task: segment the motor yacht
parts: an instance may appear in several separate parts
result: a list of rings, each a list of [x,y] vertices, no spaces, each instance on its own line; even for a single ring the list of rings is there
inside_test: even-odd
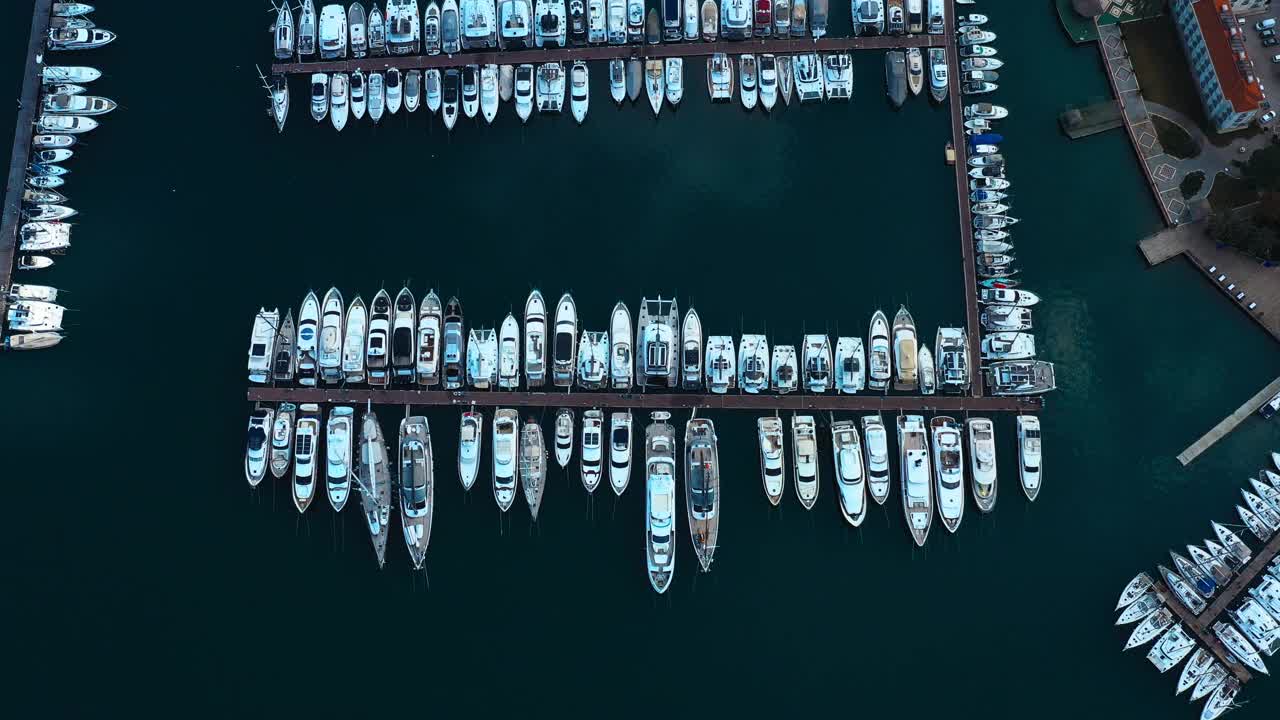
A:
[[[792,418],[792,448],[794,459],[795,485],[797,496],[801,504],[806,510],[810,510],[816,502],[819,490],[818,450],[816,432],[816,424],[812,416],[798,415]]]
[[[427,387],[434,387],[441,382],[441,354],[443,319],[443,311],[439,296],[432,290],[423,299],[418,312],[417,351],[415,369],[417,384]]]
[[[456,297],[450,297],[445,306],[443,320],[443,356],[444,390],[456,390],[462,388],[465,380],[465,362],[466,354],[463,317],[460,303]]]
[[[423,569],[430,538],[434,503],[434,471],[429,426],[424,416],[409,416],[401,421],[399,433],[399,487],[400,513],[404,539],[409,552],[411,562],[415,570]]]
[[[422,49],[426,55],[439,55],[442,49],[441,7],[433,0],[427,4],[424,11],[421,27]]]
[[[588,111],[589,103],[589,76],[586,61],[578,60],[573,63],[570,72],[570,101],[572,114],[578,124],[584,122]],[[582,0],[574,0],[579,3]]]
[[[450,68],[445,71],[443,78],[441,105],[441,115],[443,123],[448,130],[452,130],[456,123],[461,97],[461,72],[455,68]],[[517,111],[520,111],[520,103],[518,98],[517,103]]]
[[[250,416],[246,438],[244,465],[246,479],[251,487],[257,487],[265,477],[270,459],[270,441],[269,436],[274,420],[274,411],[269,408],[256,407]]]
[[[887,389],[892,378],[892,365],[889,332],[889,325],[885,314],[878,309],[873,315],[869,325],[868,340],[868,378],[867,383],[869,388],[883,391]]]
[[[918,374],[918,342],[915,325],[911,315],[905,306],[901,306],[893,321],[893,362],[896,369],[895,389],[902,391],[911,391],[917,389],[919,381]]]
[[[609,61],[609,76],[611,96],[617,104],[621,105],[626,98],[626,66],[624,61],[620,58],[614,58]]]
[[[318,448],[320,408],[318,404],[304,402],[299,408],[299,414],[294,428],[293,455],[294,468],[292,487],[292,495],[295,506],[300,514],[305,513],[315,496],[316,474],[316,452]]]
[[[382,56],[387,54],[386,35],[386,22],[383,14],[375,1],[367,14],[366,30],[368,38],[368,54],[374,56]]]
[[[602,477],[603,455],[603,427],[604,417],[602,412],[596,408],[583,412],[580,461],[580,474],[583,485],[589,494],[593,493],[600,483]]]
[[[403,287],[396,296],[392,318],[390,346],[390,368],[391,378],[397,383],[415,383],[415,377],[417,346],[417,330],[416,323],[418,308],[412,293],[407,287]]]
[[[890,101],[895,108],[900,108],[905,101],[908,92],[907,79],[907,63],[905,53],[899,50],[893,50],[886,53],[885,61],[886,81],[886,93]]]
[[[520,336],[519,325],[514,316],[508,313],[501,326],[498,343],[497,384],[500,389],[514,390],[519,388],[520,382]]]
[[[675,568],[676,493],[675,482],[675,441],[674,430],[668,422],[670,413],[659,411],[652,414],[652,423],[646,428],[645,439],[646,490],[646,558],[649,581],[656,593],[664,593],[670,584]]]
[[[391,68],[386,71],[384,89],[386,111],[393,115],[397,113],[402,106],[404,93],[403,84],[403,77],[401,71],[396,68]]]
[[[1019,447],[1019,457],[1020,479],[1024,492],[1030,501],[1035,501],[1041,486],[1042,459],[1040,423],[1038,417],[1029,415],[1017,415],[1017,424]]]
[[[981,513],[989,513],[994,509],[997,497],[997,475],[996,452],[994,437],[994,424],[989,418],[968,418],[966,422],[972,494]]]
[[[898,445],[900,452],[900,468],[903,506],[908,528],[917,547],[921,547],[925,544],[931,526],[933,513],[933,487],[929,447],[923,417],[918,415],[900,415],[897,419]]]
[[[609,367],[610,383],[615,390],[626,390],[631,388],[633,375],[632,327],[629,310],[624,303],[620,302],[615,305],[611,315],[610,332]]]
[[[575,364],[577,357],[576,347],[578,331],[578,324],[576,306],[571,295],[566,292],[561,298],[557,306],[554,334],[552,357],[553,363],[552,383],[558,387],[569,387],[573,385],[575,374]]]
[[[930,422],[932,433],[934,470],[937,487],[937,502],[940,519],[949,532],[955,533],[962,522],[965,508],[964,465],[960,427],[953,418],[946,416],[936,416]]]
[[[912,95],[919,95],[923,89],[925,82],[925,74],[923,56],[919,48],[913,48],[906,50],[906,55],[907,85],[910,90]]]
[[[318,123],[324,120],[328,113],[330,99],[329,76],[324,73],[314,73],[311,77],[311,97],[310,108],[313,119]]]
[[[367,94],[366,77],[363,71],[357,70],[351,75],[350,82],[350,91],[349,89],[351,115],[357,120],[362,120],[366,113],[368,105]]]
[[[275,414],[275,419],[271,427],[271,442],[269,468],[272,475],[275,479],[283,479],[292,465],[292,451],[294,435],[293,429],[296,417],[297,405],[286,402],[280,404]]]
[[[776,416],[758,418],[757,426],[762,482],[767,499],[772,506],[779,506],[785,487],[785,457],[782,419]]]
[[[864,467],[860,440],[855,422],[846,420],[834,422],[831,427],[833,447],[835,475],[838,493],[838,503],[843,517],[852,527],[859,527],[865,518],[867,506],[867,480]]]
[[[382,119],[385,109],[385,76],[381,73],[375,72],[368,75],[368,112],[371,119],[376,124]]]
[[[341,5],[335,4],[330,4],[322,7],[319,18],[318,32],[319,56],[321,60],[332,60],[345,59],[349,52],[347,15]]]
[[[808,3],[812,0],[791,0],[791,21],[790,32],[791,36],[799,38],[806,36],[807,28]]]
[[[739,98],[744,108],[749,111],[755,108],[758,99],[757,76],[758,76],[756,58],[753,54],[747,54],[739,55]]]
[[[665,94],[667,102],[675,108],[679,105],[683,97],[683,58],[676,57],[665,59]]]
[[[345,307],[341,293],[336,288],[332,288],[324,295],[317,347],[317,361],[319,380],[329,384],[337,384],[345,378],[342,368],[342,356],[344,348],[344,311]]]
[[[771,111],[777,101],[778,89],[778,64],[775,55],[767,53],[760,56],[759,63],[759,102],[766,111]],[[772,0],[757,0],[757,3],[768,3]]]
[[[251,334],[251,340],[248,355],[248,378],[251,383],[265,384],[271,380],[271,364],[273,359],[280,318],[278,309],[268,310],[262,307],[255,316]],[[33,301],[52,302],[56,299],[56,295],[52,298],[39,297],[31,298],[16,296],[10,292],[9,301]]]
[[[629,482],[632,451],[632,416],[630,410],[613,412],[610,416],[610,465],[609,476],[610,484],[616,496],[621,497]]]
[[[334,512],[341,512],[345,506],[350,495],[353,475],[353,441],[355,437],[354,418],[354,409],[347,406],[338,406],[331,409],[326,427],[326,492],[328,500]]]
[[[420,106],[422,98],[422,78],[421,71],[417,70],[410,70],[405,74],[404,105],[405,109],[411,113],[416,112]]]
[[[628,43],[635,44],[643,43],[645,38],[645,26],[646,22],[645,9],[645,4],[643,0],[626,0],[627,18],[626,34]]]
[[[464,115],[469,118],[474,118],[478,116],[480,103],[479,88],[479,65],[469,64],[463,67],[461,78],[461,106]]]
[[[457,464],[459,476],[464,490],[470,490],[478,474],[478,469],[482,448],[483,414],[473,409],[464,412],[461,416]]]
[[[646,93],[655,116],[659,114],[665,97],[665,62],[660,59],[646,59],[644,72]]]
[[[500,100],[499,95],[499,66],[495,64],[486,64],[481,67],[480,98],[481,113],[487,124],[492,124],[498,112]]]
[[[513,503],[516,491],[517,445],[517,426],[518,416],[516,410],[504,408],[496,410],[492,429],[493,437],[492,483],[495,500],[501,512],[507,512]]]
[[[592,45],[604,45],[608,39],[608,22],[606,8],[606,0],[587,0],[587,42]]]
[[[572,410],[562,407],[557,413],[554,425],[554,450],[557,463],[562,469],[567,468],[572,457],[574,432],[574,418]]]
[[[852,0],[852,11],[854,30],[854,34],[859,36],[880,35],[885,33],[884,0]]]
[[[703,364],[703,334],[700,318],[695,309],[691,308],[686,313],[682,324],[681,337],[681,388],[689,390],[695,390],[702,387]]]
[[[308,292],[300,309],[297,338],[295,347],[298,359],[296,369],[299,384],[305,386],[316,386],[318,372],[317,365],[318,333],[320,318],[320,303],[314,292]]]
[[[542,387],[546,383],[547,361],[547,316],[545,303],[542,294],[536,288],[530,294],[526,302],[524,317],[524,370],[527,383],[530,388]]]

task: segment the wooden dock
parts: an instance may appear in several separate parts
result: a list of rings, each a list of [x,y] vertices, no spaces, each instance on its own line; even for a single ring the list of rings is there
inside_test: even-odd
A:
[[[952,130],[952,143],[956,154],[955,178],[959,216],[964,283],[964,300],[966,315],[966,333],[969,345],[971,383],[970,392],[973,398],[982,398],[984,394],[984,378],[980,368],[980,356],[981,338],[977,292],[976,250],[969,197],[968,158],[968,145],[964,125],[963,109],[965,104],[960,81],[960,64],[955,27],[955,3],[947,0],[945,35],[949,68],[949,105]]]
[[[923,48],[949,46],[954,47],[954,34],[949,27],[946,35],[935,35],[801,38],[789,39],[755,39],[710,42],[696,41],[643,45],[639,44],[592,46],[577,46],[510,51],[492,50],[463,52],[455,54],[384,56],[342,60],[277,63],[272,65],[272,74],[289,74],[379,72],[394,68],[402,70],[459,67],[469,64],[537,64],[550,62],[603,61],[619,58],[658,58],[709,56],[716,53],[735,55],[747,53],[797,54],[801,53],[870,50],[887,50],[912,47]],[[958,92],[958,77],[955,83]]]
[[[1187,465],[1255,412],[1268,400],[1280,390],[1280,377],[1266,386],[1189,447],[1176,457],[1183,466]]]
[[[1192,635],[1196,637],[1202,645],[1210,650],[1221,664],[1235,675],[1241,683],[1246,683],[1253,677],[1248,669],[1233,658],[1231,654],[1212,632],[1212,622],[1207,610],[1199,616],[1192,613],[1174,596],[1162,579],[1156,579],[1154,588],[1166,606],[1170,608]]]
[[[22,222],[22,198],[30,157],[31,143],[40,102],[42,64],[39,59],[45,52],[44,44],[50,22],[53,0],[35,0],[28,44],[19,107],[5,188],[3,212],[0,216],[0,287],[7,287],[10,283],[16,257],[19,228]],[[0,296],[0,312],[4,311],[4,300]]]
[[[1002,412],[1035,413],[1043,407],[1040,398],[990,397],[976,398],[959,395],[916,396],[809,394],[705,394],[664,391],[630,393],[552,390],[541,392],[466,390],[452,391],[393,387],[389,389],[326,387],[307,388],[254,386],[249,388],[246,398],[251,402],[280,402],[358,405],[468,406],[559,408],[627,408],[661,410],[722,410],[814,412],[843,411],[896,414],[901,413],[937,414],[996,413]]]

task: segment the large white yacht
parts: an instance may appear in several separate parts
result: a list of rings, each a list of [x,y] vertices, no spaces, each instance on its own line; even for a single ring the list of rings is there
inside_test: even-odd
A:
[[[625,490],[629,482],[632,453],[633,431],[633,419],[630,410],[612,412],[610,418],[610,468],[609,477],[611,486],[616,496],[621,496]]]
[[[321,10],[319,18],[319,30],[318,35],[320,60],[327,60],[344,59],[348,56],[347,16],[342,6],[337,4],[325,5]]]
[[[527,383],[530,388],[542,387],[546,381],[548,353],[547,348],[547,313],[542,294],[536,289],[530,293],[526,303],[524,317],[524,369]]]
[[[297,339],[295,346],[298,358],[297,369],[298,384],[305,386],[315,386],[317,382],[317,367],[318,333],[320,314],[320,305],[315,293],[309,291],[305,297],[300,310]]]
[[[580,458],[580,474],[583,485],[589,494],[593,493],[600,483],[602,477],[604,434],[604,417],[602,411],[594,408],[583,412]]]
[[[398,477],[400,514],[403,535],[414,570],[421,570],[424,566],[431,533],[434,502],[434,469],[429,428],[426,417],[420,416],[409,416],[401,421],[399,431],[399,468]]]
[[[771,505],[778,506],[781,501],[785,486],[785,451],[782,420],[776,416],[758,418],[757,425],[762,481],[766,496]]]
[[[905,306],[901,306],[894,319],[893,328],[893,340],[894,362],[896,369],[895,389],[902,391],[912,391],[918,388],[918,343],[915,325],[911,316]]]
[[[293,450],[294,474],[292,486],[292,495],[295,506],[299,513],[305,513],[315,497],[316,489],[316,453],[318,449],[320,428],[320,409],[318,404],[305,403],[299,406],[298,418],[295,424]]]
[[[675,446],[674,429],[667,421],[670,417],[669,413],[659,411],[652,414],[652,423],[646,428],[645,441],[646,487],[646,557],[648,576],[651,585],[658,594],[664,593],[670,585],[675,565],[676,496],[675,469]]]
[[[873,500],[881,506],[886,502],[890,491],[890,467],[888,454],[887,433],[880,415],[862,416],[863,444],[869,491]]]
[[[994,437],[994,424],[989,418],[975,418],[966,419],[968,439],[972,493],[979,510],[984,513],[992,512],[997,499],[997,474],[996,451]]]
[[[947,416],[936,416],[931,421],[933,447],[934,471],[936,476],[938,513],[944,526],[950,532],[954,533],[962,523],[965,505],[964,468],[961,434],[954,419]]]
[[[576,348],[578,329],[576,306],[571,295],[565,292],[558,303],[555,319],[552,359],[552,374],[553,384],[558,387],[568,387],[572,385],[575,377]]]
[[[632,341],[633,331],[629,309],[621,300],[615,306],[611,314],[610,331],[610,356],[609,361],[611,385],[616,390],[629,390],[633,384],[634,360]]]
[[[492,432],[493,474],[492,481],[495,500],[501,512],[508,512],[514,500],[516,491],[516,475],[518,447],[517,440],[517,426],[518,416],[515,410],[506,408],[496,410]]]
[[[440,298],[434,291],[430,291],[423,299],[419,309],[418,322],[416,368],[416,375],[418,384],[429,387],[439,385],[441,378],[441,354],[443,313]]]
[[[1017,419],[1017,424],[1019,447],[1020,480],[1025,493],[1029,500],[1034,501],[1040,489],[1041,483],[1041,435],[1039,419],[1035,416],[1019,415]]]
[[[500,328],[498,344],[498,387],[502,389],[517,389],[520,384],[520,331],[518,322],[512,314],[508,313]]]
[[[861,338],[853,337],[839,337],[836,344],[835,357],[835,387],[838,392],[844,394],[854,394],[862,390],[866,385],[865,354]]]
[[[341,512],[349,498],[354,470],[352,465],[353,455],[353,443],[356,437],[354,422],[354,409],[346,406],[333,407],[330,412],[326,428],[326,490],[329,503],[335,512]]]
[[[831,426],[836,484],[839,495],[838,500],[842,516],[852,527],[859,527],[865,518],[867,506],[867,479],[864,466],[860,440],[855,422],[848,420],[836,421]]]
[[[368,314],[362,298],[357,296],[348,307],[346,313],[346,321],[342,355],[342,371],[345,381],[349,383],[365,382],[365,344],[368,327]]]
[[[463,486],[464,490],[470,490],[477,476],[482,447],[483,415],[473,409],[463,413],[460,420],[459,444],[457,462],[459,477]]]
[[[251,334],[251,340],[248,355],[248,378],[250,382],[264,384],[271,380],[272,363],[274,358],[276,341],[279,332],[280,314],[278,309],[268,310],[262,307],[255,316]]]
[[[929,446],[923,417],[918,415],[905,415],[897,417],[898,441],[901,458],[900,476],[902,488],[903,507],[907,525],[916,545],[922,547],[927,539],[933,516],[933,494]]]
[[[807,510],[812,509],[817,499],[819,488],[818,450],[816,432],[816,424],[812,415],[797,415],[792,418],[792,434],[796,492],[802,506]]]

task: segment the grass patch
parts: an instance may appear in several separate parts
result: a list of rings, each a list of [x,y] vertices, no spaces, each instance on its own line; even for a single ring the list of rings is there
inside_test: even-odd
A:
[[[1205,179],[1204,172],[1196,171],[1185,176],[1179,186],[1181,194],[1184,199],[1189,199],[1197,194],[1203,186]]]
[[[1243,206],[1258,200],[1258,193],[1250,187],[1246,180],[1235,178],[1225,174],[1219,173],[1216,177],[1211,191],[1208,196],[1208,201],[1213,211],[1223,211]]]
[[[1158,138],[1166,153],[1176,158],[1183,159],[1194,158],[1200,154],[1200,148],[1188,132],[1179,125],[1160,116],[1152,115],[1152,119]]]

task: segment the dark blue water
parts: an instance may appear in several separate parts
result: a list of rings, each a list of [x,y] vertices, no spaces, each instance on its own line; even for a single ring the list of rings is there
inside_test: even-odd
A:
[[[301,84],[283,137],[268,122],[252,64],[269,62],[266,3],[161,8],[140,2],[101,8],[97,19],[124,39],[84,59],[109,73],[93,89],[123,103],[74,158],[68,192],[81,215],[73,252],[45,279],[70,291],[70,340],[55,352],[7,357],[5,573],[9,704],[20,715],[180,714],[185,716],[500,713],[592,715],[820,713],[880,717],[1194,718],[1140,654],[1120,654],[1127,633],[1112,628],[1114,598],[1128,579],[1231,516],[1240,483],[1266,460],[1276,429],[1252,419],[1187,470],[1173,456],[1276,374],[1277,347],[1184,263],[1147,271],[1134,243],[1160,223],[1124,135],[1117,132],[1071,143],[1055,129],[1061,107],[1109,93],[1093,47],[1069,47],[1047,3],[986,2],[1007,66],[998,99],[1014,113],[1001,127],[1016,193],[1018,255],[1027,285],[1045,298],[1035,317],[1043,356],[1057,361],[1061,388],[1045,411],[1046,487],[1033,507],[1016,490],[1012,418],[998,418],[1003,488],[994,516],[969,515],[955,537],[936,528],[925,551],[912,551],[895,498],[854,532],[838,517],[829,483],[812,513],[788,496],[781,511],[770,511],[759,486],[753,416],[715,413],[725,474],[722,537],[713,573],[695,577],[695,556],[683,541],[673,590],[656,598],[643,575],[643,494],[588,499],[577,481],[554,472],[536,527],[519,504],[503,528],[483,482],[466,498],[453,477],[457,414],[429,411],[441,481],[426,580],[409,572],[405,550],[393,541],[386,570],[378,571],[358,517],[317,507],[299,520],[284,485],[249,494],[241,473],[245,336],[256,307],[296,304],[307,290],[339,286],[347,297],[405,284],[462,296],[469,321],[495,325],[536,286],[552,297],[571,289],[587,329],[605,329],[612,304],[662,292],[697,306],[708,334],[766,330],[776,342],[809,331],[860,334],[873,310],[908,302],[923,332],[964,319],[953,179],[940,158],[949,132],[945,112],[918,100],[896,113],[885,104],[880,55],[856,56],[854,103],[749,114],[707,103],[701,67],[690,62],[685,103],[655,120],[643,104],[619,110],[609,104],[603,66],[593,71],[594,104],[586,126],[538,116],[522,127],[508,106],[492,128],[463,121],[451,136],[421,113],[351,126],[340,136],[308,120]],[[0,9],[0,73],[16,98],[29,9],[17,2]],[[1245,717],[1275,717],[1280,693],[1265,679],[1247,688]],[[833,34],[843,33],[848,5],[832,4]]]

